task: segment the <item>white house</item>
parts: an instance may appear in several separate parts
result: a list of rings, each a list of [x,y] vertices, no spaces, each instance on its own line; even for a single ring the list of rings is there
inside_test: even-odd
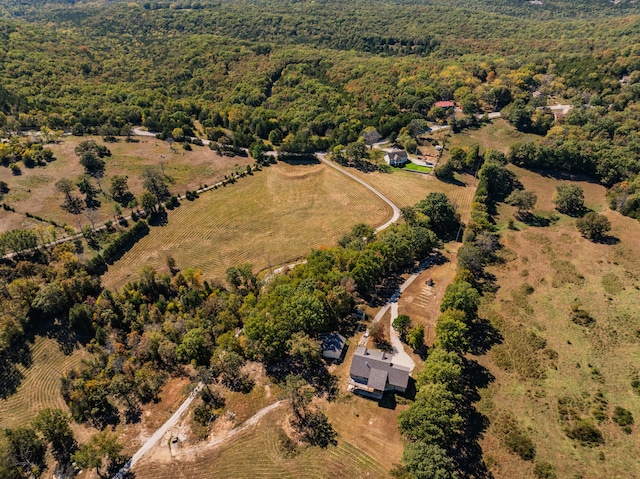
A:
[[[409,161],[408,156],[406,151],[398,149],[393,149],[387,151],[384,156],[385,162],[391,166],[397,167],[403,165]]]

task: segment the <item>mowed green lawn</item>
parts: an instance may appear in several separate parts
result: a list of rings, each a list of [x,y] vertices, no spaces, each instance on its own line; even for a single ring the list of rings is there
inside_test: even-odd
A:
[[[169,255],[174,257],[179,268],[198,267],[209,278],[224,279],[227,268],[246,262],[252,263],[255,271],[282,265],[308,254],[312,248],[331,246],[356,223],[364,222],[374,227],[381,224],[391,216],[391,209],[374,194],[338,172],[321,164],[290,164],[279,162],[232,185],[205,193],[193,202],[184,201],[180,207],[169,213],[168,225],[155,228],[108,270],[103,279],[108,288],[120,287],[136,277],[143,265],[150,265],[159,270],[167,271],[166,260]]]

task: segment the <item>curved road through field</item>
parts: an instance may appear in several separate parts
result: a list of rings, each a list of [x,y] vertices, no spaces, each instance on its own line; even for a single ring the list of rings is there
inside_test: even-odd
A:
[[[374,230],[379,232],[387,228],[399,220],[401,215],[401,210],[393,202],[372,186],[356,176],[326,158],[326,153],[317,153],[316,156],[320,161],[343,174],[349,177],[372,192],[390,206],[393,212],[392,217],[385,223]]]

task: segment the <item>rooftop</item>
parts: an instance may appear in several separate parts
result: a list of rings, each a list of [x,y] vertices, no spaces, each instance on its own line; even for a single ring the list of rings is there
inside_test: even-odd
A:
[[[374,350],[363,347],[358,347],[354,354],[349,375],[368,379],[368,385],[379,390],[384,390],[387,381],[391,386],[406,388],[408,384],[410,369],[404,366],[393,364],[391,356],[381,351]],[[381,381],[385,381],[379,389]]]

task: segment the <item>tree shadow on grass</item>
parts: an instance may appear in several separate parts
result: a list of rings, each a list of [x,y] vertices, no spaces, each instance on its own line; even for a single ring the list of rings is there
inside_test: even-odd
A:
[[[18,388],[24,379],[24,375],[17,367],[17,365],[4,355],[0,355],[0,399],[6,399],[12,395],[15,394]]]
[[[594,243],[609,245],[615,245],[620,243],[620,239],[616,237],[609,235],[605,235],[605,236],[593,240]]]
[[[470,341],[471,352],[477,355],[484,354],[491,349],[494,345],[502,343],[503,339],[504,339],[499,330],[494,327],[489,320],[482,318],[477,318],[473,323],[471,328]]]
[[[56,340],[62,352],[66,355],[70,355],[80,344],[77,336],[75,332],[67,326],[62,324],[54,324],[39,334],[44,336]]]
[[[532,213],[520,215],[519,214],[518,219],[524,223],[530,226],[537,227],[546,227],[551,224],[551,220],[543,216]]]

